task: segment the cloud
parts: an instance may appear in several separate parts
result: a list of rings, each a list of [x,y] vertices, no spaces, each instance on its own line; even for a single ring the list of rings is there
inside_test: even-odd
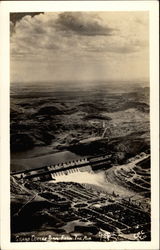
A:
[[[37,54],[37,52],[43,54],[45,49],[45,51],[50,50],[51,53],[60,51],[61,52],[66,52],[70,54],[74,49],[81,52],[88,47],[87,44],[89,44],[91,39],[93,40],[95,37],[110,36],[114,30],[113,28],[110,28],[105,24],[102,21],[97,15],[88,13],[75,12],[73,13],[66,12],[64,13],[49,13],[41,14],[34,16],[27,15],[18,20],[14,26],[14,32],[15,33],[11,32],[11,49],[12,55],[17,55],[21,54],[23,49],[26,56],[27,49],[29,54]]]
[[[97,79],[99,76],[95,69],[99,68],[99,72],[103,71],[104,77],[111,72],[117,67],[123,68],[122,64],[129,64],[128,61],[133,59],[141,63],[147,58],[148,52],[148,27],[147,16],[145,13],[137,12],[130,13],[124,12],[69,12],[51,12],[47,13],[42,13],[32,16],[28,14],[21,16],[14,24],[11,20],[11,60],[16,66],[14,67],[16,78],[17,79],[20,72],[17,68],[21,67],[22,74],[28,77],[30,71],[34,69],[35,74],[34,77],[39,77],[36,76],[39,69],[46,79],[50,75],[52,75],[58,79],[62,76],[62,70],[64,77],[66,71],[66,77],[77,74],[77,78],[82,77],[83,71],[86,74],[97,74]],[[110,69],[106,74],[106,68]],[[144,23],[138,25],[139,22]],[[117,65],[113,67],[112,65]]]
[[[14,32],[14,27],[15,27],[13,22],[11,20],[10,23],[10,36],[11,34],[11,37]]]
[[[60,14],[56,22],[56,23],[60,29],[68,31],[72,31],[79,35],[88,36],[105,36],[112,35],[112,32],[115,30],[102,23],[101,19],[92,14],[88,14],[79,12],[66,12]]]
[[[22,12],[18,13],[15,12],[11,13],[10,14],[10,21],[14,24],[18,21],[22,19],[24,16],[29,15],[27,16],[32,16],[32,17],[36,15],[40,15],[39,14],[44,12]]]
[[[22,16],[14,25],[11,21],[11,56],[18,56],[23,54],[27,57],[34,56],[42,57],[45,55],[49,57],[54,54],[54,55],[59,53],[59,57],[63,55],[69,56],[74,55],[79,53],[80,55],[90,53],[108,53],[133,53],[144,48],[147,44],[147,37],[144,33],[145,27],[137,27],[137,17],[133,18],[127,19],[125,14],[118,19],[115,13],[111,15],[103,12],[103,16],[100,12],[93,13],[89,12],[65,12],[63,13],[42,13],[32,16],[28,15]],[[140,16],[138,16],[138,20],[142,20]]]

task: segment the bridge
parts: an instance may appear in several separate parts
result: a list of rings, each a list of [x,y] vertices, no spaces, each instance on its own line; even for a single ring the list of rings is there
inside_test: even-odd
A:
[[[36,168],[17,172],[12,172],[11,175],[15,177],[17,179],[26,179],[34,181],[40,181],[55,180],[57,176],[63,175],[67,175],[73,173],[82,171],[86,171],[90,172],[90,171],[99,169],[103,168],[107,168],[106,169],[111,167],[111,159],[112,155],[100,155],[100,156],[85,158],[80,159],[62,163],[46,166],[40,168]]]

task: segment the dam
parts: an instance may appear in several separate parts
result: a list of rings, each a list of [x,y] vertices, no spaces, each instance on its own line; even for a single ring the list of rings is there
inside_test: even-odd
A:
[[[17,179],[26,179],[34,181],[39,181],[56,180],[56,177],[62,175],[67,175],[73,173],[85,171],[91,172],[92,171],[104,168],[107,169],[111,167],[111,159],[112,155],[100,155],[100,156],[84,158],[79,159],[66,162],[58,163],[59,164],[50,165],[38,168],[16,172],[12,172],[11,175],[15,177]]]

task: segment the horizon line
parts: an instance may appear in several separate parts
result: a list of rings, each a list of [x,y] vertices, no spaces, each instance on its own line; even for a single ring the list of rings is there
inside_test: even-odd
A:
[[[78,82],[86,82],[90,83],[95,82],[111,82],[109,81],[114,82],[130,82],[134,81],[133,82],[137,81],[144,82],[150,82],[150,78],[139,78],[135,79],[108,79],[104,80],[106,79],[92,80],[87,79],[85,80],[71,80],[73,79],[69,80],[41,80],[19,81],[10,81],[10,84],[23,83],[21,84],[26,83],[67,83],[71,82],[69,83]]]

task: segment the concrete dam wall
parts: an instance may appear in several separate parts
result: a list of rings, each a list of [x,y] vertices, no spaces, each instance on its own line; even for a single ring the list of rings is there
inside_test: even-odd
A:
[[[46,166],[39,168],[11,173],[11,175],[18,179],[29,179],[35,181],[44,181],[54,179],[56,179],[56,176],[65,175],[67,175],[76,172],[83,171],[87,171],[89,172],[103,168],[107,168],[111,167],[111,160],[110,162],[111,155],[101,155],[101,156],[86,158],[75,160],[74,160],[53,165]]]

